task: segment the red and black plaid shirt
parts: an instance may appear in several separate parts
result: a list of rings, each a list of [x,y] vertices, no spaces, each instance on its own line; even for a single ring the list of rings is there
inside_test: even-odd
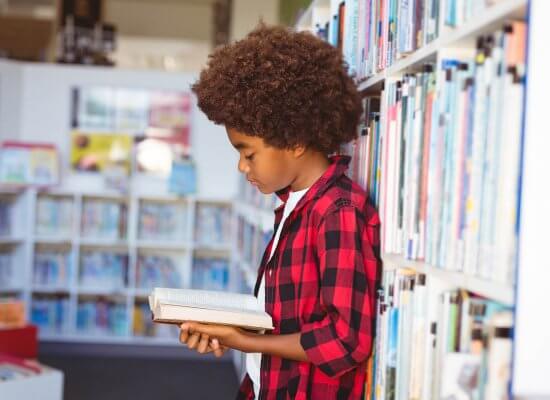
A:
[[[255,291],[257,295],[261,277],[265,270],[265,310],[272,316],[274,327],[272,334],[301,333],[301,342],[310,362],[299,362],[268,355],[262,355],[260,399],[362,399],[366,375],[366,361],[371,351],[374,328],[376,283],[380,267],[379,246],[379,218],[374,208],[369,204],[365,191],[345,175],[350,157],[339,156],[331,158],[331,164],[325,173],[307,192],[284,223],[276,250],[268,263],[273,238],[267,247],[260,266]],[[239,390],[238,399],[254,399],[252,380],[246,375]],[[283,210],[283,205],[275,210],[275,233],[282,218]],[[288,197],[288,189],[278,193],[284,202]]]

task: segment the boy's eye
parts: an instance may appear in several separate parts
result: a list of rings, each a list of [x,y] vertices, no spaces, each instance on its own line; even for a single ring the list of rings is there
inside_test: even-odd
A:
[[[253,153],[254,154],[246,155],[245,154],[245,158],[250,161],[252,161],[254,157],[255,154]]]

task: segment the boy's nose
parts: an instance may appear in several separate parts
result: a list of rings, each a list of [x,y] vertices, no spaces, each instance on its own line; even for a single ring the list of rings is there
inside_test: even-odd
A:
[[[249,169],[246,162],[241,158],[240,157],[238,164],[238,168],[239,172],[244,173],[246,173],[245,174],[249,172]]]

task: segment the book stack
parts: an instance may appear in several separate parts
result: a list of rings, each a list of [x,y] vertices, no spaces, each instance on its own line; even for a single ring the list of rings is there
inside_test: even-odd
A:
[[[469,398],[489,399],[506,398],[510,375],[512,336],[512,310],[500,304],[474,296],[463,290],[448,290],[438,281],[406,269],[385,271],[382,288],[378,293],[377,326],[379,331],[374,344],[374,354],[369,363],[367,385],[372,398],[418,399]]]
[[[79,282],[83,287],[96,288],[100,288],[121,289],[126,287],[128,282],[128,254],[119,253],[107,251],[103,251],[85,250],[81,256],[81,262],[79,274]]]
[[[114,201],[110,201],[90,199],[85,199],[82,205],[82,219],[81,224],[82,236],[90,238],[112,239],[116,240],[126,238],[126,232],[127,210],[126,204]]]
[[[36,206],[36,220],[35,231],[37,235],[48,236],[61,236],[70,237],[73,230],[72,228],[73,214],[73,202],[72,198],[47,196],[38,196]]]

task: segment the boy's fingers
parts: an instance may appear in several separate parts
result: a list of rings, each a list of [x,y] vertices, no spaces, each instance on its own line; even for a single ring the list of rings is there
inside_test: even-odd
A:
[[[187,342],[189,348],[191,349],[195,349],[197,346],[200,339],[200,333],[194,333],[192,334],[191,334]]]
[[[186,344],[188,340],[189,336],[189,334],[187,330],[181,330],[180,332],[179,339],[182,344]]]
[[[209,341],[209,336],[205,334],[202,334],[198,345],[197,351],[200,353],[206,353],[208,349]]]

